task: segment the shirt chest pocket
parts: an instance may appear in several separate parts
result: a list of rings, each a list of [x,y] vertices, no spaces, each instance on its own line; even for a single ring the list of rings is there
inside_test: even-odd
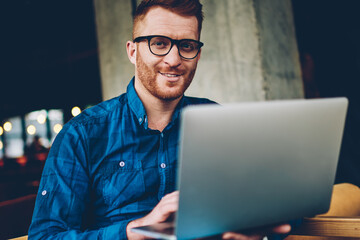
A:
[[[114,206],[123,206],[129,203],[133,202],[142,197],[145,192],[144,174],[141,166],[137,166],[131,161],[121,160],[108,166],[103,170],[102,179],[102,192],[104,200],[107,205]]]

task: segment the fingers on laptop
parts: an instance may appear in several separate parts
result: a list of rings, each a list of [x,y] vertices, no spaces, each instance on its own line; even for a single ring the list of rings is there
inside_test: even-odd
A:
[[[178,192],[174,192],[164,196],[159,203],[156,208],[160,208],[158,209],[163,213],[168,213],[170,214],[178,210],[178,202],[179,196]]]
[[[279,225],[272,228],[272,232],[274,233],[281,234],[285,234],[289,232],[290,232],[291,228],[290,224],[281,224],[283,225]]]
[[[262,240],[264,236],[265,235],[256,235],[258,234],[250,235],[244,235],[239,233],[231,232],[227,232],[222,235],[222,239],[227,240],[258,240]]]
[[[267,228],[259,229],[250,231],[245,234],[233,232],[228,232],[223,234],[222,239],[226,239],[241,240],[245,239],[248,240],[263,239],[264,236],[268,234],[274,233],[279,234],[285,234],[291,231],[291,226],[288,224],[281,224],[283,225],[279,225]]]
[[[147,219],[153,222],[151,223],[158,222],[162,222],[166,221],[170,217],[171,217],[173,213],[177,211],[178,207],[178,199],[179,195],[178,191],[171,193],[164,196],[149,215],[148,215],[150,219]]]

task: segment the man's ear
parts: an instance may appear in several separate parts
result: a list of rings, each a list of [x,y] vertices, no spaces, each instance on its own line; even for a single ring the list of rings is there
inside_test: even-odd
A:
[[[135,43],[131,41],[127,41],[126,47],[127,51],[127,54],[129,59],[131,63],[135,65],[136,61],[136,45]]]

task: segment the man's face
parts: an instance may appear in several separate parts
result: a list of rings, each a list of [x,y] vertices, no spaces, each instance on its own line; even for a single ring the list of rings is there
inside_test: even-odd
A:
[[[196,58],[190,60],[184,59],[179,56],[178,49],[175,44],[166,56],[157,56],[151,53],[149,49],[147,40],[139,42],[135,44],[135,59],[132,60],[136,67],[135,76],[135,86],[138,93],[144,91],[159,99],[166,101],[174,100],[181,97],[190,84],[194,76],[198,61],[200,57],[200,53]],[[161,35],[169,37],[173,39],[191,39],[198,40],[199,36],[198,29],[198,25],[196,17],[186,17],[178,15],[160,7],[151,8],[143,20],[138,24],[135,38],[140,36],[157,35]]]

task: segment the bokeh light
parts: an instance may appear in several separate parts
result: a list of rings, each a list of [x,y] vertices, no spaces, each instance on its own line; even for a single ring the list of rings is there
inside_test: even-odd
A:
[[[11,122],[7,121],[9,122],[5,122],[3,126],[4,130],[8,132],[10,132],[12,130],[12,126]]]
[[[71,112],[74,117],[80,114],[81,113],[81,109],[78,107],[76,106],[72,108]]]
[[[53,130],[55,133],[59,133],[61,131],[62,127],[62,125],[60,124],[55,124],[53,128]]]
[[[46,121],[46,116],[43,114],[39,114],[37,117],[37,122],[40,124],[44,124]]]
[[[29,125],[27,128],[27,133],[30,135],[34,135],[36,132],[36,127],[33,125]]]

